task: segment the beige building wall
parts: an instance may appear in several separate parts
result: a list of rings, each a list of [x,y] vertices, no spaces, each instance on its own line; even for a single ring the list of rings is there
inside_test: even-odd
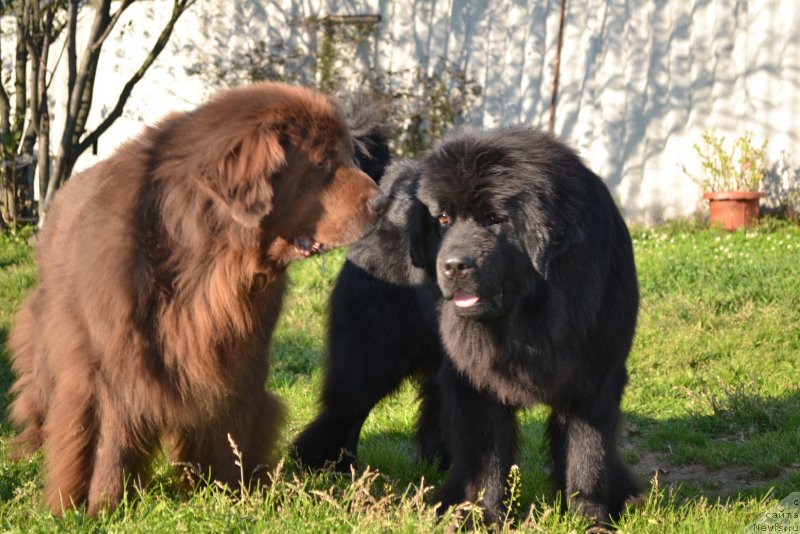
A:
[[[705,129],[713,127],[730,138],[747,129],[769,142],[769,160],[786,187],[800,183],[800,3],[780,0],[568,0],[555,133],[576,148],[593,169],[604,178],[629,220],[648,223],[693,212],[699,207],[699,188],[678,169],[698,166],[692,147]],[[171,42],[134,92],[123,116],[100,140],[97,157],[87,153],[78,164],[81,168],[110,153],[118,144],[169,111],[194,107],[215,90],[199,76],[187,74],[187,67],[201,68],[264,39],[281,39],[302,50],[315,45],[305,19],[327,15],[380,14],[381,20],[374,47],[361,59],[385,72],[418,64],[431,69],[441,56],[465,71],[483,87],[483,93],[466,118],[464,127],[485,128],[509,125],[547,126],[561,0],[302,1],[200,0],[178,24]],[[143,59],[147,45],[155,39],[171,2],[140,0],[133,5],[104,50],[93,114],[95,122],[111,109],[122,85]],[[12,23],[3,20],[3,73],[10,67]],[[58,126],[64,94],[53,93],[53,125]],[[84,11],[83,28],[90,24],[91,11]],[[64,77],[64,65],[52,65]]]

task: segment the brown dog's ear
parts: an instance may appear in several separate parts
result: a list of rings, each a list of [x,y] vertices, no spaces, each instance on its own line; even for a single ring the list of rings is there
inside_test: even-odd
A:
[[[254,228],[258,226],[262,218],[272,210],[272,177],[286,164],[285,153],[275,133],[265,128],[260,128],[254,134],[240,139],[219,161],[217,170],[219,181],[216,188],[231,211],[231,216],[239,223],[248,228]]]

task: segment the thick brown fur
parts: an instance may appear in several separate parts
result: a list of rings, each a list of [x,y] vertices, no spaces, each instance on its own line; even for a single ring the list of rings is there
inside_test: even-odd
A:
[[[286,284],[284,270],[289,262],[315,252],[302,244],[337,246],[357,240],[374,225],[385,202],[372,181],[353,166],[353,146],[342,113],[331,100],[311,91],[280,84],[264,83],[227,91],[192,112],[170,115],[126,144],[106,160],[72,177],[54,200],[37,241],[38,283],[13,322],[10,343],[16,380],[11,416],[22,431],[16,442],[22,452],[44,448],[46,467],[46,504],[57,514],[66,506],[84,507],[92,514],[118,503],[126,486],[144,476],[150,457],[163,444],[176,462],[188,463],[235,489],[240,478],[228,434],[242,452],[246,476],[270,460],[283,418],[280,402],[264,389],[268,371],[268,348]]]

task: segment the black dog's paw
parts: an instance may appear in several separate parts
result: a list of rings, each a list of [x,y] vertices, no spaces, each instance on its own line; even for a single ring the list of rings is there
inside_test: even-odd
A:
[[[357,461],[354,453],[331,442],[323,436],[317,435],[313,428],[309,428],[301,434],[290,449],[290,456],[295,463],[302,468],[309,470],[329,469],[335,472],[346,474],[357,468]]]

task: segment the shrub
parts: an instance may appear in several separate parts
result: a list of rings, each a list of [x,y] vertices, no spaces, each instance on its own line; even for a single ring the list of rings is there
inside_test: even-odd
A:
[[[702,136],[702,142],[693,146],[699,157],[702,171],[699,175],[692,174],[683,166],[683,171],[707,192],[736,191],[757,191],[766,170],[765,155],[766,141],[759,146],[755,145],[752,139],[752,133],[746,132],[741,136],[735,139],[730,149],[725,147],[725,136],[717,136],[715,128],[704,132]]]

